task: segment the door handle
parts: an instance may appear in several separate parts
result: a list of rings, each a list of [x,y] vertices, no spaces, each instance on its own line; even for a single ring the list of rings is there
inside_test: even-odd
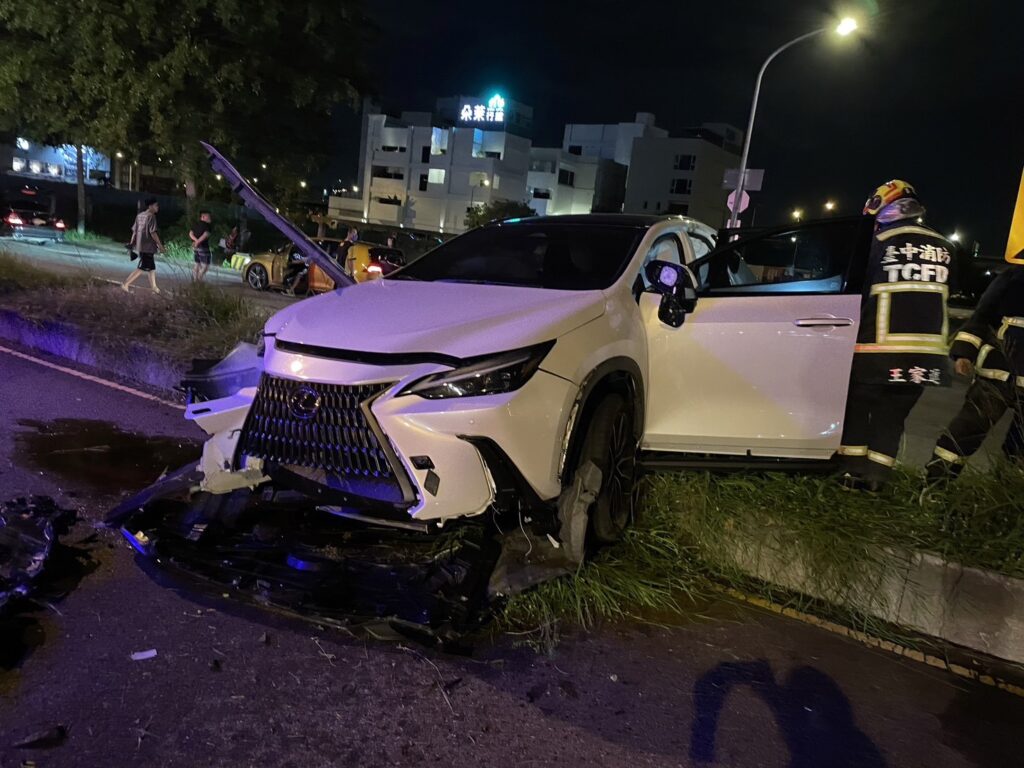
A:
[[[849,318],[821,317],[813,317],[809,318],[803,318],[794,320],[794,325],[798,327],[840,327],[853,325],[853,320]]]

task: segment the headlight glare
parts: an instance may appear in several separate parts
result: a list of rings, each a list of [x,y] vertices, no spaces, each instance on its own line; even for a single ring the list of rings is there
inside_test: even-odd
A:
[[[553,345],[553,341],[540,345],[492,356],[474,361],[467,361],[466,365],[449,371],[432,375],[413,383],[401,391],[401,395],[414,394],[427,399],[441,399],[459,397],[470,397],[505,393],[517,390],[529,380]]]

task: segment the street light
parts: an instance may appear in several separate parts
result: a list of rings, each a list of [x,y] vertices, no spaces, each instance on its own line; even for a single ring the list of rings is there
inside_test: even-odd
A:
[[[830,212],[834,211],[836,207],[836,202],[829,200],[825,202],[824,207],[826,211]]]
[[[823,27],[797,37],[782,45],[769,55],[762,65],[757,76],[753,98],[743,145],[736,193],[734,198],[737,204],[731,212],[728,225],[731,229],[737,226],[739,213],[739,202],[742,198],[745,186],[745,180],[751,139],[762,80],[767,67],[779,54],[796,44],[829,31],[830,27]],[[834,29],[835,33],[842,37],[846,37],[856,30],[858,25],[855,19],[848,17],[842,19]]]
[[[303,180],[299,182],[299,186],[304,189],[307,187],[307,182]]]
[[[950,242],[959,243],[961,238],[958,232],[954,231],[949,238]]]
[[[803,218],[803,213],[802,209],[797,208],[792,211],[791,215],[794,220],[799,221]]]

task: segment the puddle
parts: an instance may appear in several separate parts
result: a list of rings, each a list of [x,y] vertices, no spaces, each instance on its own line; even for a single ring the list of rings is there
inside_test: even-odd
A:
[[[113,494],[142,488],[152,483],[166,470],[173,470],[199,458],[202,450],[202,441],[183,438],[159,436],[155,437],[128,432],[109,422],[83,419],[60,419],[48,422],[19,419],[18,424],[29,429],[14,433],[15,446],[14,461],[24,468],[44,471],[58,477],[64,486],[82,487]]]

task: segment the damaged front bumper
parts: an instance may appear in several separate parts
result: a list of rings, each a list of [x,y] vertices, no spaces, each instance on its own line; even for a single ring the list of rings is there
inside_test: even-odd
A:
[[[560,497],[557,512],[548,519],[501,513],[421,531],[353,520],[346,510],[319,505],[301,493],[265,485],[257,492],[242,488],[222,495],[201,491],[202,472],[193,464],[163,478],[153,486],[120,504],[107,519],[108,526],[117,527],[140,556],[212,593],[235,598],[323,624],[348,629],[386,627],[422,641],[447,645],[486,622],[494,606],[507,596],[574,570],[584,558],[587,512],[601,484],[601,472],[589,463]]]
[[[486,527],[471,523],[440,533],[374,526],[344,518],[292,491],[255,493],[243,490],[221,495],[194,493],[197,474],[189,468],[163,480],[160,490],[130,499],[111,514],[107,523],[117,527],[140,556],[208,591],[279,610],[320,623],[352,628],[382,626],[438,642],[447,642],[480,625],[487,615],[489,578],[501,549]]]

